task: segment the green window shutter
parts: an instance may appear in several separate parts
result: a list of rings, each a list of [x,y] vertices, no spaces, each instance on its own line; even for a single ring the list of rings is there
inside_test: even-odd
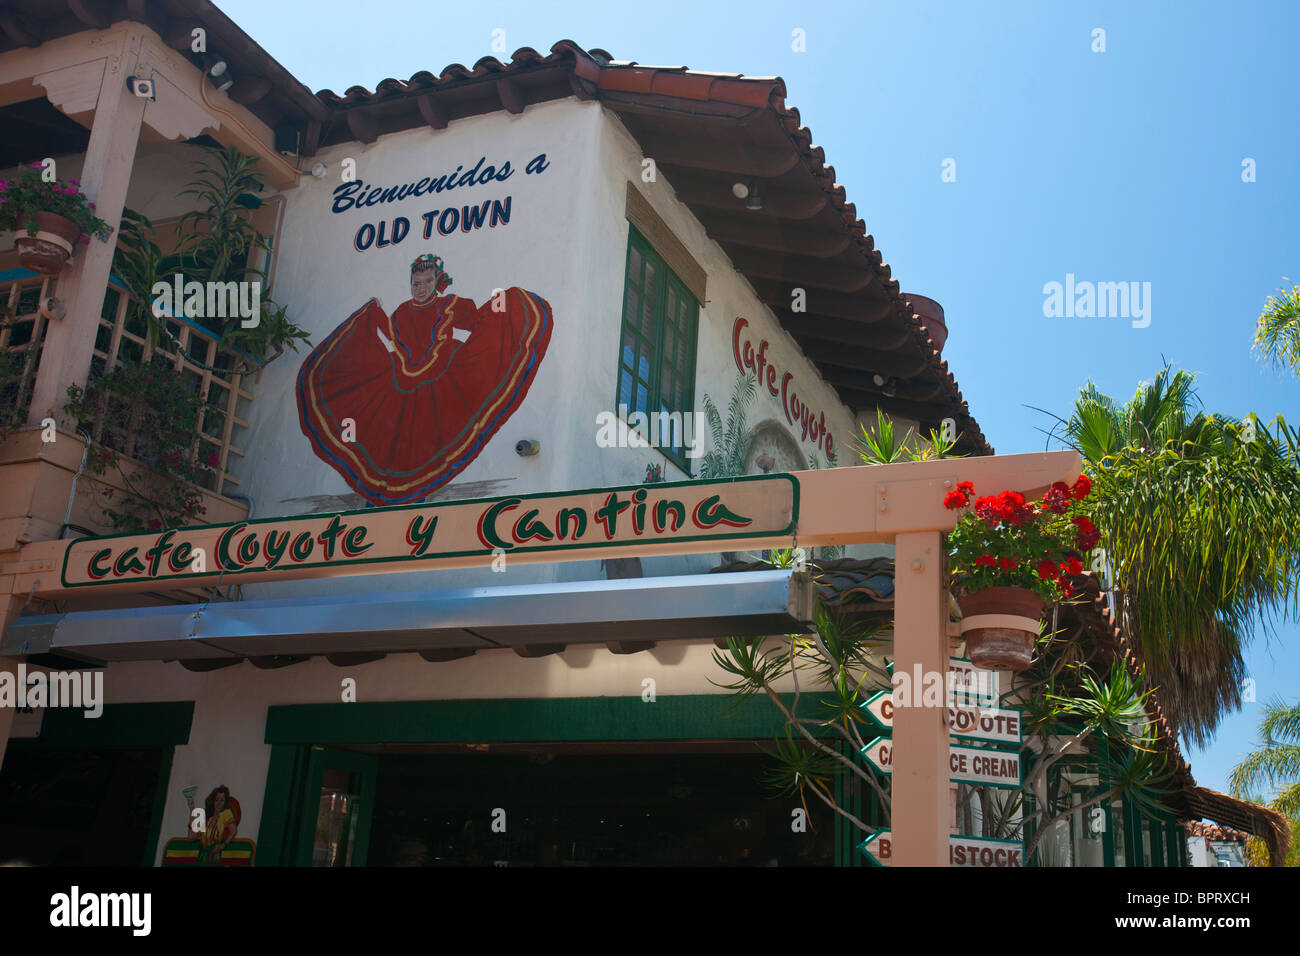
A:
[[[693,411],[699,303],[635,227],[630,225],[615,406],[630,413],[677,415]],[[649,436],[665,456],[689,475],[691,470],[686,454],[684,423],[680,430],[670,424]]]

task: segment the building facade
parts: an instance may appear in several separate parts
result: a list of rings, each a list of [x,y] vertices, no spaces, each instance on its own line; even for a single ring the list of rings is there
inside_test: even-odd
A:
[[[106,242],[85,246],[55,279],[20,267],[15,252],[0,252],[0,280],[10,310],[0,347],[22,358],[15,378],[27,419],[3,438],[0,558],[10,583],[2,649],[10,669],[102,672],[102,716],[57,707],[1,713],[0,854],[39,863],[324,865],[865,864],[847,827],[815,807],[809,830],[791,830],[789,802],[767,800],[759,783],[773,715],[753,708],[728,717],[712,654],[718,637],[808,629],[790,573],[704,574],[737,555],[727,549],[533,564],[512,559],[516,545],[577,538],[598,521],[680,525],[690,508],[638,510],[636,495],[657,485],[823,469],[857,463],[854,438],[883,411],[901,429],[946,430],[963,454],[992,454],[940,354],[947,330],[938,304],[903,293],[777,80],[636,65],[569,43],[336,93],[310,94],[211,4],[183,1],[167,13],[126,3],[123,18],[56,3],[6,23],[0,78],[11,137],[0,166],[55,160],[59,178],[78,177],[120,236],[125,208],[151,219],[164,254],[179,247],[195,172],[221,147],[256,159],[248,219],[267,243],[248,257],[262,293],[310,336],[259,362],[229,345],[179,282],[150,335]],[[208,465],[196,522],[237,529],[211,555],[222,573],[115,592],[107,583],[137,574],[104,508],[132,493],[132,472],[87,469],[94,447],[121,440],[122,423],[70,413],[63,396],[118,367],[153,363],[191,381],[213,407],[190,453]],[[499,546],[450,570],[240,579],[240,561],[315,561],[332,546],[359,562],[393,508],[474,498],[499,503],[483,541]],[[521,512],[531,495],[623,488],[628,500],[607,515]],[[40,563],[41,544],[100,537],[76,574]],[[1183,856],[1173,809],[1138,860],[1170,866]],[[289,536],[292,516],[337,520],[335,531]],[[893,549],[865,544],[819,556],[867,561]],[[1072,856],[1074,865],[1115,865],[1115,850]],[[210,840],[187,832],[199,808]]]

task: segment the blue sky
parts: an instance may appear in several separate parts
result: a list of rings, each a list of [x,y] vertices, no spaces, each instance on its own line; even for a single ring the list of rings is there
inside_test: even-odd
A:
[[[1000,453],[1042,450],[1049,420],[1030,405],[1065,414],[1085,381],[1124,398],[1167,361],[1195,372],[1207,410],[1300,422],[1300,382],[1263,368],[1251,352],[1254,321],[1285,275],[1300,283],[1300,121],[1300,71],[1295,68],[1294,39],[1300,31],[1300,3],[1093,2],[643,3],[429,3],[400,0],[314,4],[307,18],[298,4],[219,0],[219,6],[311,90],[364,86],[490,55],[494,30],[504,30],[507,54],[524,45],[543,51],[563,37],[640,63],[784,77],[787,90],[902,286],[944,304],[951,334],[944,352],[984,433]],[[1246,656],[1258,702],[1227,718],[1207,751],[1185,750],[1199,783],[1225,791],[1227,773],[1252,744],[1262,704],[1273,696],[1300,699],[1300,626],[1284,626],[1272,642],[1258,636]],[[1043,284],[1075,280],[1150,283],[1150,325],[1136,329],[1129,318],[1045,318]],[[945,159],[955,160],[955,182],[940,179]],[[806,52],[791,49],[795,29],[804,30]],[[1246,158],[1254,159],[1255,182],[1241,180]],[[1105,30],[1105,53],[1092,50],[1097,28]]]

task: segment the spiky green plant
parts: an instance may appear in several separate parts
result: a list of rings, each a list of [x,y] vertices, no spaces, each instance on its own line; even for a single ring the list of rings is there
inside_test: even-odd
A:
[[[1294,286],[1289,289],[1279,289],[1276,295],[1269,298],[1258,320],[1254,345],[1263,359],[1273,365],[1285,368],[1300,376],[1300,286]]]

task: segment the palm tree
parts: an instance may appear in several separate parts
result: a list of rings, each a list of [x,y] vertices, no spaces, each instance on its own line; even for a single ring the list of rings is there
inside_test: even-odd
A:
[[[1263,803],[1259,798],[1250,796],[1251,790],[1262,785],[1278,788],[1274,799],[1265,805],[1290,821],[1293,835],[1300,820],[1300,702],[1287,706],[1279,698],[1265,705],[1264,716],[1259,725],[1260,747],[1248,754],[1229,776],[1229,786],[1233,796]],[[1287,866],[1300,864],[1300,854],[1293,838],[1291,849],[1287,856]],[[1252,858],[1260,857],[1262,846],[1252,847]]]
[[[1269,298],[1257,322],[1257,328],[1254,344],[1265,360],[1300,375],[1300,286],[1294,286],[1290,290],[1280,289],[1277,295]]]
[[[1245,423],[1201,411],[1192,374],[1164,369],[1122,406],[1090,383],[1081,392],[1069,421],[1064,423],[1064,442],[1078,451],[1094,484],[1094,519],[1101,532],[1104,562],[1119,618],[1159,692],[1166,715],[1186,740],[1203,747],[1226,710],[1239,708],[1243,673],[1242,649],[1257,622],[1269,628],[1275,616],[1288,616],[1300,602],[1300,439],[1279,416],[1274,433],[1251,418]]]

